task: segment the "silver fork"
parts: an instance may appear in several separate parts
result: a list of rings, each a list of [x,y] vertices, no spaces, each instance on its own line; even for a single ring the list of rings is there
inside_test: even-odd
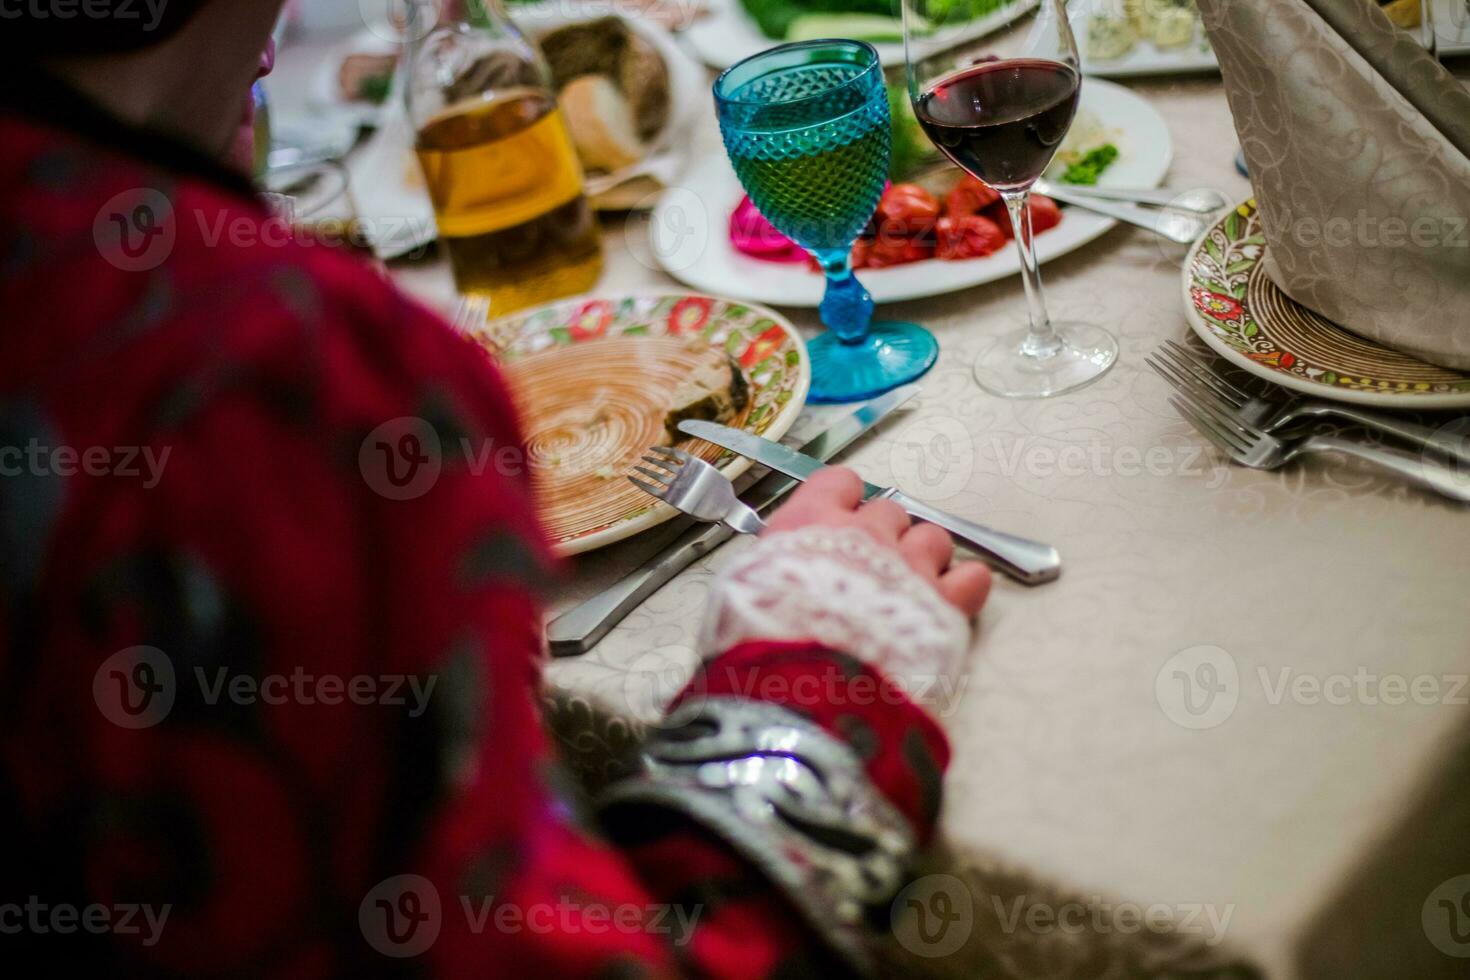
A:
[[[1197,188],[1182,190],[1163,188],[1124,188],[1104,184],[1090,185],[1069,185],[1064,188],[1074,194],[1086,198],[1126,202],[1167,209],[1182,210],[1205,215],[1214,215],[1231,204],[1230,200],[1220,192],[1210,188]],[[1051,182],[1038,181],[1038,190],[1041,185],[1055,187]]]
[[[1230,414],[1216,403],[1199,397],[1189,390],[1182,389],[1170,402],[1195,428],[1234,462],[1251,468],[1273,470],[1284,466],[1303,454],[1334,451],[1361,458],[1387,468],[1411,481],[1457,501],[1470,502],[1470,475],[1461,477],[1448,467],[1403,452],[1370,446],[1329,435],[1313,435],[1293,440],[1282,439]]]
[[[1177,244],[1189,245],[1194,243],[1210,224],[1206,219],[1197,214],[1165,209],[1156,209],[1133,203],[1109,200],[1076,193],[1071,187],[1039,180],[1033,189],[1057,200],[1145,229]]]
[[[649,451],[653,454],[641,458],[661,470],[637,465],[635,470],[649,479],[644,480],[630,474],[628,478],[634,485],[702,522],[722,524],[739,533],[755,534],[766,526],[754,510],[739,500],[729,479],[711,464],[678,448],[654,447]]]
[[[1283,403],[1252,395],[1234,385],[1181,345],[1173,341],[1166,341],[1145,360],[1149,365],[1176,389],[1218,402],[1242,420],[1267,432],[1276,433],[1302,422],[1317,418],[1335,418],[1402,439],[1418,447],[1448,456],[1470,467],[1470,445],[1456,446],[1458,441],[1437,436],[1435,430],[1420,424],[1381,413],[1329,401],[1293,396]]]

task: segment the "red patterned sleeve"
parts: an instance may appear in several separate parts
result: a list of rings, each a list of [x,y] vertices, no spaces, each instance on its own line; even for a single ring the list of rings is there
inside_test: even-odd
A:
[[[27,578],[8,583],[0,613],[17,641],[4,647],[6,828],[20,859],[0,898],[38,894],[73,906],[146,907],[165,915],[157,929],[83,937],[30,936],[59,963],[79,959],[115,974],[329,976],[407,971],[441,976],[766,976],[839,970],[836,959],[778,888],[725,837],[672,812],[614,840],[578,805],[538,717],[541,594],[558,571],[536,528],[534,501],[508,393],[485,354],[358,265],[309,249],[200,244],[183,222],[172,260],[152,271],[121,275],[86,250],[60,255],[66,282],[89,282],[77,299],[96,335],[66,336],[65,371],[50,371],[45,335],[25,336],[15,364],[35,395],[7,425],[79,446],[141,446],[162,464],[152,481],[98,478],[6,485],[34,502]],[[736,697],[779,702],[851,747],[871,782],[924,834],[932,822],[947,749],[936,727],[900,694],[824,705],[801,694],[804,684],[883,684],[870,668],[820,647],[746,644],[711,662],[685,697]],[[212,214],[221,204],[186,188],[176,206]],[[225,217],[254,222],[259,216],[234,207]]]
[[[399,943],[418,911],[438,906],[439,920],[422,926],[435,937],[421,954],[438,973],[579,976],[635,974],[758,977],[847,970],[775,885],[721,835],[672,812],[642,823],[637,834],[609,838],[593,814],[579,812],[565,774],[535,716],[540,652],[535,595],[551,570],[535,533],[528,482],[517,466],[477,473],[447,450],[433,490],[409,501],[369,495],[377,567],[384,570],[382,640],[406,670],[430,668],[438,679],[421,753],[415,761],[423,795],[390,803],[407,821],[387,836],[405,844],[398,865],[384,864],[361,918],[369,941],[391,954],[415,947]],[[926,836],[934,821],[948,748],[937,726],[899,690],[868,665],[810,644],[744,644],[705,665],[682,698],[743,697],[771,702],[803,715],[852,747],[874,785]],[[491,440],[518,450],[502,386],[477,351],[455,339],[441,338],[417,375],[439,380],[438,442]],[[384,411],[385,416],[412,416],[424,400],[408,398]]]

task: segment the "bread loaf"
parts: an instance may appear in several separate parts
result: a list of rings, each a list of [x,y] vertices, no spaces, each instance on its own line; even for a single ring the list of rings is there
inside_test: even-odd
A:
[[[639,161],[644,155],[644,147],[640,139],[629,102],[611,79],[604,75],[584,75],[573,80],[562,89],[559,98],[578,155],[588,170],[614,172]]]

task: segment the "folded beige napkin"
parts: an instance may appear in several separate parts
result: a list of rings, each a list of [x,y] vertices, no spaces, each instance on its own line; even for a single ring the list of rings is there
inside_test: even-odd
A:
[[[1408,33],[1393,26],[1374,0],[1197,0],[1218,61],[1260,209],[1267,242],[1264,272],[1293,299],[1363,336],[1437,364],[1470,370],[1470,93]]]

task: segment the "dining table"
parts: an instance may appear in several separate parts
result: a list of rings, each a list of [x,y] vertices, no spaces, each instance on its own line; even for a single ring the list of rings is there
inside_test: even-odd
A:
[[[1357,460],[1326,454],[1271,472],[1231,465],[1169,405],[1170,388],[1144,362],[1164,340],[1193,344],[1180,277],[1186,248],[1122,224],[1091,244],[1045,264],[1046,300],[1056,318],[1100,323],[1120,340],[1118,363],[1095,384],[1057,398],[1012,401],[983,393],[970,372],[977,354],[1026,315],[1019,276],[932,298],[881,306],[879,316],[922,323],[938,337],[941,355],[914,399],[837,459],[866,478],[971,520],[1056,545],[1064,561],[1059,580],[1029,587],[999,576],[976,626],[966,670],[935,702],[952,747],[941,824],[946,859],[917,883],[924,900],[966,882],[964,929],[1017,976],[1455,977],[1470,972],[1470,526],[1468,509]],[[582,737],[603,747],[631,742],[698,665],[697,630],[713,577],[749,540],[738,539],[698,561],[642,604],[585,655],[550,660],[544,675],[552,696],[599,717]],[[1238,143],[1219,75],[1207,74],[1125,80],[1166,119],[1175,147],[1166,186],[1214,188],[1244,202],[1252,189],[1235,165]],[[668,240],[645,210],[603,216],[605,267],[595,294],[680,291],[656,259]],[[654,531],[568,560],[548,616],[591,596],[652,557]],[[401,288],[450,313],[457,300],[447,263],[433,255],[387,267]],[[691,161],[723,152],[712,105],[687,135]],[[809,405],[784,440],[794,446],[852,408]],[[283,48],[276,81],[308,72],[313,47]],[[822,328],[814,309],[781,309],[807,338]],[[1454,414],[1423,414],[1425,423],[1455,427]]]

